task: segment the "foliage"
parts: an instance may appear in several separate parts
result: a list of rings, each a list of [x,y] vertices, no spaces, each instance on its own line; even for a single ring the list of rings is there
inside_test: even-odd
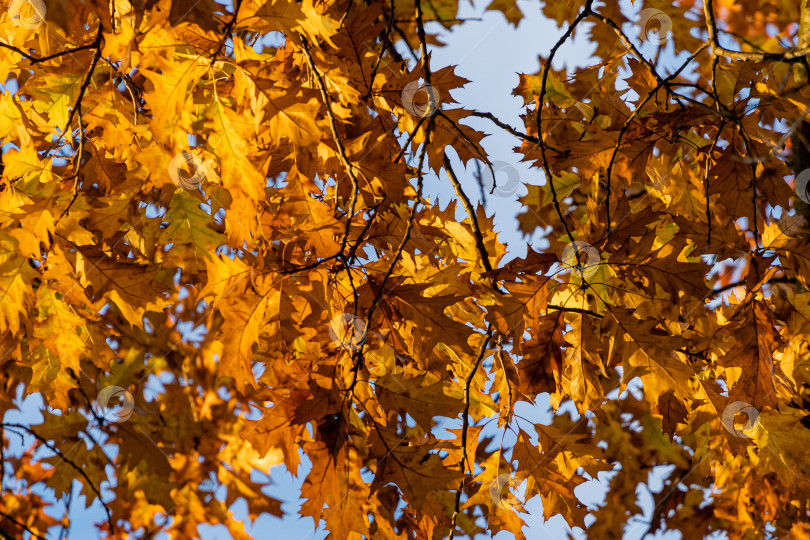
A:
[[[468,83],[449,66],[432,66],[429,51],[441,45],[436,32],[462,24],[456,1],[236,1],[227,7],[210,0],[4,1],[0,35],[2,178],[0,193],[0,334],[2,345],[3,472],[0,525],[6,537],[44,537],[51,527],[69,526],[37,486],[47,486],[59,501],[69,500],[77,481],[87,504],[101,503],[106,515],[98,534],[114,539],[166,532],[173,538],[197,537],[199,524],[223,524],[235,539],[251,537],[232,513],[236,500],[245,500],[249,516],[282,515],[281,503],[263,492],[272,465],[304,473],[302,512],[337,538],[443,538],[510,531],[521,539],[525,501],[539,495],[545,519],[557,514],[595,539],[619,538],[629,520],[641,517],[636,488],[656,469],[666,480],[654,499],[650,532],[665,526],[693,539],[723,529],[730,539],[809,534],[810,528],[810,431],[804,427],[810,351],[810,253],[801,200],[791,189],[807,110],[806,39],[799,35],[800,4],[775,0],[635,1],[635,6],[580,0],[534,6],[559,25],[561,38],[542,60],[540,73],[522,75],[514,93],[526,101],[523,127],[455,102],[451,93]],[[479,179],[496,173],[480,143],[484,135],[467,124],[476,116],[515,136],[523,159],[545,173],[545,185],[529,185],[518,222],[526,237],[545,234],[549,249],[514,259],[493,230],[492,219],[466,195],[454,167],[484,164]],[[593,48],[592,66],[558,71],[560,47],[578,36]],[[575,487],[610,470],[605,505],[588,510],[575,495]],[[21,395],[39,393],[47,406],[36,426],[8,420]],[[518,402],[534,403],[547,393],[554,415],[549,426],[516,415]],[[450,182],[459,196],[444,208],[424,195],[426,181]],[[523,15],[513,0],[495,0],[490,7],[517,25]]]

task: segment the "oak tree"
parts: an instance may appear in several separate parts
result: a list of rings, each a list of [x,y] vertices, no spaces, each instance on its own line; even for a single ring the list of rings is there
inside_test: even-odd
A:
[[[283,515],[280,501],[265,493],[271,466],[304,475],[301,512],[336,538],[460,538],[503,531],[524,539],[525,502],[539,496],[545,519],[558,515],[593,538],[620,538],[629,521],[645,517],[636,489],[657,474],[665,487],[653,495],[648,532],[668,529],[696,539],[721,530],[730,538],[810,537],[810,345],[810,245],[808,241],[810,7],[807,0],[664,0],[490,3],[515,26],[529,8],[556,22],[561,37],[541,58],[540,72],[522,74],[513,93],[524,100],[523,124],[517,126],[453,99],[468,80],[430,58],[445,31],[465,23],[454,0],[192,0],[4,0],[0,24],[2,180],[0,184],[0,354],[2,437],[0,504],[2,537],[40,538],[71,526],[54,508],[75,496],[103,508],[98,537],[198,537],[200,524],[223,525],[234,538],[251,538],[233,508],[241,500],[249,518]],[[543,235],[547,249],[506,248],[472,191],[497,176],[474,117],[515,139],[516,153],[546,178],[520,198],[519,226],[526,238]],[[609,488],[602,506],[586,508],[574,489],[603,472]],[[576,37],[592,47],[589,66],[570,67],[558,51]],[[37,422],[18,421],[23,397],[41,395]],[[446,182],[457,194],[450,204],[429,200],[429,183]],[[550,402],[549,425],[520,414],[520,406]]]

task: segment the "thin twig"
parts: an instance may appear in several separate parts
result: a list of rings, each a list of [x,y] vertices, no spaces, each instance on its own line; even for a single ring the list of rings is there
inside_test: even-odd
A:
[[[233,16],[229,22],[228,22],[223,30],[223,34],[215,51],[211,59],[210,66],[213,66],[226,41],[230,38],[237,21],[237,17],[243,0],[235,0],[234,5],[234,11]]]
[[[603,318],[603,315],[597,313],[593,311],[581,308],[572,307],[568,307],[556,305],[548,304],[547,309],[565,312],[570,312],[582,314],[586,314],[598,318]]]
[[[0,521],[7,519],[16,525],[20,527],[30,534],[38,540],[47,540],[46,537],[39,535],[35,533],[27,526],[23,523],[10,516],[8,513],[5,513],[0,516]],[[0,527],[0,537],[4,540],[19,540],[13,536],[4,528]]]
[[[752,200],[751,200],[753,215],[752,221],[754,246],[755,250],[759,250],[759,230],[757,220],[758,213],[757,204],[757,185],[758,181],[757,168],[757,163],[756,159],[750,159],[754,157],[753,150],[753,145],[743,127],[742,123],[737,123],[736,127],[741,136],[749,158],[749,162],[752,174],[751,188],[752,194],[751,193]]]
[[[503,122],[491,113],[487,112],[472,111],[471,116],[489,119],[490,120],[499,127],[516,137],[534,144],[541,144],[540,139],[538,138],[521,132],[509,125]],[[563,155],[569,153],[569,151],[556,148],[546,143],[541,143],[548,149],[558,154]]]
[[[712,231],[712,220],[710,204],[709,177],[710,164],[712,159],[713,152],[716,147],[725,126],[725,120],[721,120],[717,135],[715,137],[707,154],[704,176],[704,193],[706,204],[706,216],[708,228],[706,245],[704,249],[704,252],[709,249],[711,243]]]
[[[394,159],[392,163],[398,163],[406,151],[424,121],[428,117],[424,116],[419,119],[419,120],[414,128],[409,134],[405,142],[400,151]]]
[[[372,92],[376,76],[383,57],[388,47],[390,40],[390,35],[393,27],[395,10],[395,0],[390,0],[390,10],[391,12],[386,30],[382,42],[381,50],[376,59],[371,71],[369,84],[366,98],[370,96]]]
[[[709,44],[703,44],[673,73],[664,79],[660,79],[656,87],[650,92],[646,96],[627,119],[621,128],[609,162],[607,167],[606,176],[606,218],[607,224],[606,237],[610,237],[611,229],[610,198],[611,194],[612,178],[612,171],[620,149],[623,137],[626,133],[632,123],[638,116],[641,112],[644,106],[657,94],[659,90],[664,89],[669,93],[668,83],[679,75],[694,59],[699,54],[707,48]],[[653,74],[657,77],[657,73]]]
[[[21,424],[11,423],[2,423],[3,428],[18,429],[28,432],[59,457],[63,461],[69,465],[81,475],[86,481],[88,485],[93,491],[104,508],[106,512],[111,535],[115,532],[111,511],[106,502],[104,502],[102,495],[99,489],[93,482],[84,470],[62,453],[59,449],[54,446],[46,439],[38,434],[29,427]]]
[[[77,151],[74,157],[74,162],[73,166],[74,170],[72,192],[72,196],[68,204],[57,220],[56,225],[67,214],[74,203],[77,200],[79,192],[78,190],[80,179],[83,149],[84,149],[84,139],[83,116],[81,110],[78,111],[79,129],[79,142]]]
[[[419,58],[413,50],[409,43],[406,35],[398,25],[394,24],[393,27],[394,31],[398,34],[405,44],[413,59],[417,62],[419,61]]]
[[[470,393],[472,382],[479,367],[482,362],[485,355],[486,349],[492,337],[492,326],[488,325],[487,331],[482,342],[474,363],[464,381],[464,408],[462,412],[461,451],[462,456],[458,464],[459,468],[463,476],[467,469],[473,475],[473,464],[471,463],[467,454],[467,445],[469,426]],[[457,517],[460,512],[460,507],[461,497],[465,481],[464,475],[462,478],[456,491],[454,510],[449,537],[450,540],[454,538]]]
[[[315,76],[320,92],[323,101],[326,107],[327,115],[329,119],[332,136],[337,148],[340,160],[352,184],[352,193],[349,202],[347,216],[347,220],[344,236],[342,240],[340,253],[344,253],[349,237],[350,229],[354,215],[359,187],[359,183],[352,166],[348,159],[345,148],[340,138],[336,119],[332,110],[331,103],[322,75],[316,66],[309,50],[309,45],[302,34],[303,50],[304,54],[312,71]]]
[[[553,175],[550,169],[546,155],[546,148],[543,136],[542,125],[542,114],[547,85],[548,77],[554,57],[559,49],[567,40],[576,28],[591,12],[593,0],[587,0],[583,10],[577,16],[563,35],[552,48],[546,61],[543,67],[543,73],[541,86],[536,113],[536,123],[543,167],[552,196],[553,205],[570,242],[574,243],[574,238],[562,212],[556,191],[553,181]]]
[[[417,32],[420,46],[420,54],[423,66],[423,76],[427,85],[431,85],[431,76],[427,46],[427,41],[423,21],[423,14],[421,6],[421,0],[415,0],[415,4]],[[433,101],[432,93],[428,92],[428,97],[427,110],[435,110],[435,104]]]
[[[445,114],[441,109],[437,109],[436,113],[450,123],[450,124],[461,137],[461,142],[465,143],[467,147],[477,154],[481,161],[487,165],[493,178],[493,191],[495,187],[494,182],[495,173],[488,158],[476,144],[462,131],[457,122]]]
[[[0,43],[0,47],[5,48],[19,54],[29,61],[33,65],[45,62],[67,55],[84,50],[88,50],[97,46],[95,42],[69,49],[43,57],[37,57],[26,52],[14,46],[1,42]]]
[[[713,290],[710,293],[707,297],[712,297],[724,292],[747,284],[747,280],[743,279],[726,285]],[[769,280],[764,284],[770,285],[783,283],[786,284],[796,284],[798,279],[790,277],[777,277]]]
[[[91,82],[94,71],[101,57],[102,43],[103,38],[100,26],[93,44],[95,50],[91,64],[80,87],[79,94],[76,103],[71,109],[65,126],[59,136],[50,147],[51,150],[58,145],[65,136],[69,129],[75,114],[81,109],[83,99]],[[80,137],[81,135],[81,125],[80,127]]]
[[[493,271],[483,237],[483,233],[478,222],[476,214],[470,200],[464,191],[454,171],[447,155],[445,153],[443,164],[457,195],[461,201],[471,223],[475,240],[476,248],[482,260],[482,263],[487,273],[491,273]],[[493,287],[497,288],[495,283],[493,277]]]
[[[648,534],[654,533],[653,528],[657,528],[657,525],[660,524],[665,503],[674,495],[677,490],[677,486],[694,470],[694,467],[689,469],[681,471],[672,485],[672,487],[654,506],[648,528],[639,538],[645,539]]]

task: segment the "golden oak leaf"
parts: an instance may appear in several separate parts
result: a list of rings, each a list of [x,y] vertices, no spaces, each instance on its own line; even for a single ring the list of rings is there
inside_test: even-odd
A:
[[[808,457],[810,450],[810,431],[800,421],[805,414],[794,409],[782,410],[771,409],[762,411],[754,421],[754,429],[748,433],[760,448],[761,458],[757,468],[759,473],[763,475],[775,472],[786,485],[793,486],[802,481],[802,478],[810,472],[808,465]]]
[[[209,226],[212,221],[211,216],[200,208],[200,202],[191,194],[185,190],[179,188],[173,196],[164,219],[169,224],[160,236],[160,243],[165,244],[173,244],[166,258],[172,261],[176,261],[177,265],[185,268],[193,264],[202,264],[205,259],[212,258],[217,247],[225,243],[225,236],[215,231]]]
[[[686,424],[687,411],[682,401],[675,396],[673,391],[669,390],[658,397],[657,412],[662,418],[662,428],[670,437],[675,434],[678,424]]]
[[[219,303],[218,308],[224,319],[222,329],[223,355],[218,368],[219,375],[232,378],[234,384],[238,391],[243,392],[248,388],[256,385],[252,367],[253,352],[252,347],[258,342],[261,325],[263,324],[266,312],[273,310],[273,301],[277,304],[281,293],[261,295],[228,296]]]
[[[240,189],[254,202],[259,200],[264,193],[265,177],[256,170],[250,158],[251,149],[245,136],[250,136],[253,127],[244,116],[235,112],[217,98],[206,111],[210,119],[210,126],[213,134],[208,142],[215,150],[221,170],[222,182],[226,188],[235,189]],[[240,219],[237,215],[233,219]]]
[[[40,392],[48,405],[52,408],[67,411],[72,404],[67,393],[76,386],[76,382],[68,373],[67,368],[71,367],[69,363],[63,364],[61,358],[49,350],[43,345],[37,345],[24,360],[31,369],[31,378],[26,390],[28,393],[35,392]]]
[[[475,481],[479,486],[477,491],[464,503],[464,507],[479,505],[485,508],[489,523],[489,528],[493,531],[507,530],[513,534],[516,539],[526,539],[521,529],[525,524],[518,513],[526,513],[519,499],[510,490],[514,489],[511,469],[500,451],[493,453],[485,462],[481,463],[482,472],[475,476]]]
[[[512,25],[516,27],[523,17],[523,15],[515,0],[493,0],[486,9],[489,11],[498,11],[502,12],[507,21]]]
[[[0,234],[0,292],[0,332],[10,331],[15,334],[19,331],[21,324],[21,314],[27,312],[27,306],[31,303],[32,289],[30,283],[35,275],[33,269],[29,266],[27,258],[18,252],[19,247],[18,240],[12,237]]]
[[[190,93],[205,71],[208,65],[205,59],[200,57],[188,58],[184,60],[154,56],[154,69],[145,69],[140,72],[151,83],[152,87],[145,95],[145,99],[155,114],[151,124],[151,131],[155,139],[163,143],[169,143],[174,132],[177,128],[190,124],[190,116],[186,108],[187,101]]]
[[[561,374],[563,367],[563,349],[566,345],[562,331],[565,324],[562,311],[558,311],[541,319],[539,325],[529,330],[533,338],[529,340],[522,340],[520,345],[522,357],[517,366],[520,373],[520,391],[527,396],[533,396],[543,392],[556,393],[559,387]]]
[[[70,368],[76,373],[80,373],[80,357],[86,352],[88,335],[84,319],[75,313],[71,307],[61,299],[61,294],[41,286],[38,290],[35,304],[38,314],[32,338],[43,345],[54,357],[58,357],[60,362],[64,369]]]
[[[389,374],[377,379],[375,383],[379,389],[379,402],[385,409],[407,411],[422,428],[429,430],[434,423],[433,418],[437,416],[454,417],[463,409],[463,402],[459,398],[444,394],[442,390],[444,386],[440,381],[426,384],[427,376],[406,379],[401,376],[393,374]]]
[[[92,289],[91,300],[97,301],[103,297],[114,304],[129,323],[137,327],[143,324],[143,316],[148,311],[159,311],[169,302],[162,293],[162,287],[156,283],[152,272],[145,272],[147,266],[125,262],[118,262],[99,250],[89,247],[77,249],[76,258],[76,272],[82,285]]]
[[[369,457],[376,460],[376,470],[374,479],[370,486],[372,492],[390,483],[395,484],[401,491],[406,501],[418,511],[428,504],[428,499],[437,490],[455,489],[463,475],[455,468],[447,468],[437,454],[429,453],[430,445],[416,446],[405,445],[397,438],[388,434],[382,435],[375,432],[371,434],[369,441],[370,449]]]
[[[525,493],[527,499],[537,494],[542,498],[544,516],[547,520],[554,515],[560,514],[571,525],[582,522],[587,512],[586,508],[578,499],[574,492],[575,487],[586,480],[578,475],[568,479],[561,474],[553,462],[547,462],[536,446],[532,445],[528,435],[521,431],[515,444],[512,457],[519,463],[515,474],[518,479],[526,477],[528,481]],[[520,479],[514,482],[519,483]]]
[[[645,399],[655,404],[659,396],[670,390],[681,399],[689,395],[688,380],[696,374],[689,365],[679,358],[677,351],[683,347],[684,339],[671,335],[666,330],[659,328],[659,321],[654,319],[638,320],[629,309],[610,307],[608,323],[620,337],[613,350],[621,355],[625,368],[623,381],[627,382],[638,375],[644,386]]]
[[[733,315],[728,326],[723,329],[723,335],[730,337],[728,351],[718,360],[718,364],[730,371],[726,378],[730,387],[729,396],[734,401],[745,401],[758,408],[765,406],[775,407],[777,400],[773,379],[774,366],[773,353],[780,340],[769,310],[762,302],[752,300],[741,305]],[[738,374],[733,374],[730,368],[739,368]]]

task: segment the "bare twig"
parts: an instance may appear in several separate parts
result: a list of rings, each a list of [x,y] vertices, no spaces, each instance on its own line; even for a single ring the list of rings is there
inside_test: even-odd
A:
[[[546,143],[541,143],[540,139],[536,137],[522,133],[511,126],[503,122],[491,113],[487,112],[472,111],[471,116],[489,119],[496,125],[516,137],[534,144],[543,144],[548,149],[558,154],[566,154],[569,152],[554,147]]]
[[[606,237],[610,237],[611,227],[610,200],[612,181],[612,171],[621,146],[622,140],[633,121],[638,117],[644,107],[657,93],[662,87],[669,93],[668,83],[678,76],[696,57],[708,47],[707,43],[700,47],[674,72],[664,79],[660,79],[656,87],[650,92],[646,96],[627,119],[621,128],[609,162],[607,167],[606,176],[606,218],[607,224]]]
[[[30,54],[12,45],[0,41],[0,47],[5,48],[19,54],[29,61],[33,65],[45,62],[67,55],[81,51],[95,48],[97,45],[95,41],[92,43],[80,46],[42,57],[38,57]]]
[[[431,85],[431,76],[426,36],[423,21],[423,14],[421,4],[421,0],[415,0],[415,10],[417,30],[417,34],[419,39],[420,49],[420,54],[423,66],[423,76],[427,85]],[[435,109],[435,104],[433,101],[432,93],[428,92],[428,97],[427,110],[431,110]]]
[[[457,195],[461,201],[470,221],[475,241],[476,247],[486,272],[490,273],[493,271],[483,237],[483,233],[478,222],[475,211],[468,197],[464,191],[451,165],[449,158],[445,154],[443,164]],[[493,279],[493,287],[497,287]]]
[[[57,224],[68,212],[78,197],[78,189],[80,180],[82,157],[84,146],[84,139],[83,116],[81,110],[78,111],[79,129],[79,143],[77,151],[74,157],[73,164],[74,172],[73,177],[72,196],[68,204],[57,220]]]
[[[235,0],[234,5],[234,11],[233,16],[229,22],[228,22],[223,30],[223,34],[211,59],[210,65],[213,66],[225,43],[230,38],[237,21],[238,14],[243,0]]]
[[[0,515],[0,521],[7,519],[30,534],[38,540],[47,540],[46,537],[39,535],[35,533],[27,526],[23,523],[10,516],[8,513],[3,513],[5,514]],[[0,537],[4,540],[18,540],[17,537],[13,536],[7,531],[2,527],[0,527]]]
[[[543,136],[542,125],[542,117],[543,105],[545,97],[548,77],[554,57],[559,49],[567,40],[576,28],[591,12],[593,0],[587,0],[584,8],[577,16],[563,35],[552,48],[546,61],[543,67],[543,73],[541,86],[536,113],[536,122],[543,167],[552,196],[553,205],[570,242],[574,243],[574,238],[562,212],[556,191],[553,181],[553,175],[550,169],[546,155],[546,148]]]
[[[349,237],[350,229],[354,215],[359,187],[359,183],[352,166],[347,156],[345,148],[340,138],[336,119],[331,107],[331,102],[322,75],[316,66],[312,57],[309,51],[309,45],[302,34],[303,50],[304,54],[312,71],[315,76],[320,92],[323,101],[326,107],[327,115],[329,119],[332,136],[337,148],[340,160],[352,184],[352,193],[348,205],[347,220],[344,236],[342,240],[340,253],[344,253]]]
[[[472,382],[478,369],[484,358],[487,347],[492,337],[492,328],[489,324],[487,331],[481,344],[475,361],[464,381],[464,408],[462,412],[461,451],[462,456],[458,464],[460,470],[463,475],[467,469],[473,475],[473,466],[467,454],[467,444],[469,428],[470,393]],[[452,540],[455,534],[457,516],[459,516],[461,497],[465,481],[463,476],[456,491],[454,510],[449,537]]]
[[[710,293],[707,297],[712,297],[727,291],[747,284],[747,280],[743,279],[726,285],[713,290]],[[770,285],[784,283],[789,284],[793,284],[797,283],[796,278],[788,277],[776,277],[767,281],[766,284]]]
[[[706,216],[708,228],[706,245],[704,249],[704,253],[708,249],[711,243],[712,229],[712,220],[710,204],[709,175],[710,165],[713,153],[716,147],[725,126],[725,120],[722,120],[715,137],[707,154],[706,163],[704,173],[704,193],[706,205]]]
[[[92,77],[101,55],[103,35],[100,26],[93,44],[95,50],[91,64],[87,72],[80,88],[78,97],[76,103],[71,109],[65,126],[61,133],[55,142],[51,145],[51,149],[56,147],[68,131],[75,115],[81,108],[83,99],[92,80]],[[82,135],[80,125],[80,137]]]
[[[572,307],[568,307],[556,305],[548,304],[547,308],[551,310],[566,312],[570,312],[582,314],[586,314],[598,318],[603,318],[603,316],[593,311],[581,308]]]
[[[366,98],[370,96],[372,92],[376,76],[383,57],[387,49],[390,42],[390,35],[393,27],[395,10],[395,0],[390,0],[390,14],[388,24],[385,31],[380,52],[377,57],[371,71],[368,89],[366,96]]]
[[[672,488],[655,504],[648,528],[640,537],[642,539],[653,532],[657,528],[661,521],[663,511],[666,503],[674,494],[677,490],[677,486],[694,470],[694,467],[680,472],[672,484]]]
[[[409,134],[407,138],[400,151],[394,159],[392,163],[398,163],[399,161],[407,150],[407,149],[426,118],[427,117],[423,116],[419,120],[414,128]]]
[[[75,470],[84,478],[88,485],[93,491],[104,508],[108,519],[108,524],[110,527],[110,533],[113,534],[115,529],[110,508],[104,501],[101,493],[99,489],[93,482],[84,470],[71,460],[57,448],[51,444],[48,440],[41,436],[29,427],[21,424],[11,423],[3,423],[2,426],[9,429],[19,429],[29,433],[37,439],[51,451],[58,455],[60,459],[69,465]]]

